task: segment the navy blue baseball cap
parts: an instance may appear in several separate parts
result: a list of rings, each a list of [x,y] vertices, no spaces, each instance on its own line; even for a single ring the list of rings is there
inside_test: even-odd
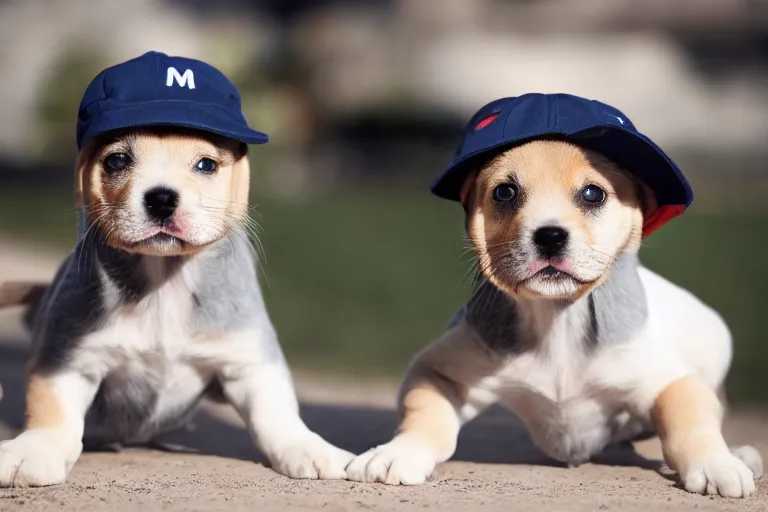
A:
[[[431,190],[436,196],[462,202],[462,189],[467,178],[477,167],[480,161],[498,152],[535,139],[555,139],[566,140],[601,153],[637,176],[654,191],[658,208],[647,216],[644,227],[645,236],[673,218],[683,213],[693,200],[692,189],[680,169],[652,140],[638,131],[628,117],[617,109],[601,102],[567,94],[543,94],[533,93],[515,97],[503,98],[487,104],[472,117],[465,129],[456,154],[446,169],[431,185]]]
[[[141,56],[106,69],[99,73],[87,87],[79,107],[77,129],[77,144],[80,149],[87,140],[114,130],[154,126],[171,126],[198,129],[247,143],[259,144],[268,142],[268,136],[249,127],[242,111],[240,95],[232,82],[222,73],[212,66],[197,60],[180,57],[174,57],[158,52],[148,52]]]

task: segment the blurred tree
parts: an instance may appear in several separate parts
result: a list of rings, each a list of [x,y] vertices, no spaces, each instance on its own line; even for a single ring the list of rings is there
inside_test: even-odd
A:
[[[40,88],[35,114],[36,132],[31,142],[30,155],[42,163],[57,163],[73,161],[76,155],[75,132],[78,107],[83,93],[93,77],[107,65],[108,59],[100,52],[92,47],[73,45],[63,50]]]

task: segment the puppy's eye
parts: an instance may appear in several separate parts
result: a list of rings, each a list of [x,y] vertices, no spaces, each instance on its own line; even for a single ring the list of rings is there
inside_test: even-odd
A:
[[[132,158],[128,154],[124,153],[114,153],[107,156],[104,160],[104,168],[109,172],[114,172],[125,169],[133,163]]]
[[[517,186],[510,184],[504,184],[496,187],[493,192],[493,200],[497,202],[507,202],[511,201],[517,197],[518,193]]]
[[[211,174],[216,172],[218,166],[215,161],[209,158],[201,158],[195,165],[195,169],[200,172],[206,174]]]
[[[603,202],[606,197],[606,193],[599,187],[595,185],[588,185],[581,191],[580,195],[582,200],[587,203],[592,204],[598,204]]]

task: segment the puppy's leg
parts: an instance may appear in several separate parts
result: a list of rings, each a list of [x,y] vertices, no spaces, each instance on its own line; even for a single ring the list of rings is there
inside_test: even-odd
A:
[[[0,487],[44,486],[62,483],[81,453],[85,414],[97,390],[97,384],[76,371],[61,371],[54,374],[45,374],[33,371],[28,378],[26,399],[27,405],[25,430],[13,440],[0,443]]]
[[[683,487],[690,492],[716,494],[727,497],[746,497],[756,490],[753,473],[744,462],[730,451],[721,433],[722,407],[713,391],[699,375],[691,375],[672,382],[656,398],[652,411],[653,420],[661,441],[665,459],[671,468],[678,472]]]
[[[461,425],[475,416],[483,409],[496,400],[495,393],[478,388],[471,389],[468,383],[477,382],[492,371],[477,344],[472,341],[468,327],[462,324],[449,332],[417,357],[407,375],[401,390],[399,408],[401,421],[394,439],[388,443],[372,449],[357,457],[347,469],[347,475],[352,480],[367,482],[381,482],[394,485],[417,485],[425,482],[435,469],[436,464],[447,460],[454,453]]]
[[[365,482],[381,482],[393,485],[415,485],[424,483],[434,470],[437,464],[446,460],[454,453],[461,423],[458,410],[463,404],[461,386],[422,366],[417,362],[406,378],[403,388],[403,394],[399,408],[401,412],[401,421],[394,439],[388,443],[372,449],[357,457],[347,469],[348,479]]]
[[[346,479],[345,468],[354,455],[330,444],[308,428],[299,416],[299,408],[289,371],[281,357],[279,360],[260,363],[228,365],[220,375],[223,392],[245,421],[256,444],[267,457],[276,471],[292,478],[315,479]]]
[[[743,445],[738,447],[730,447],[731,452],[738,458],[743,461],[752,472],[756,479],[762,476],[764,471],[762,457],[757,449],[749,445]],[[727,414],[729,407],[728,399],[724,387],[722,387],[717,391],[716,395],[721,404],[724,413]]]
[[[696,370],[710,388],[716,390],[716,395],[726,415],[729,407],[727,394],[725,389],[724,380],[729,370],[732,359],[733,349],[732,337],[728,327],[720,316],[707,309],[702,310],[699,304],[694,313],[688,320],[687,335],[679,337],[676,341],[678,353],[682,355],[688,366]],[[738,447],[731,447],[731,452],[745,463],[757,478],[763,475],[763,463],[761,455],[754,447],[745,445]],[[690,332],[691,326],[695,326],[696,332]]]

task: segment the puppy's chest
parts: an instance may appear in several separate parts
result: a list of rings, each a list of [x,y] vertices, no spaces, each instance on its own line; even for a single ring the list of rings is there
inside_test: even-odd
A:
[[[143,360],[141,359],[170,362],[183,362],[192,354],[200,334],[193,329],[194,300],[192,294],[183,290],[181,286],[171,283],[135,303],[126,303],[115,306],[107,316],[104,327],[86,339],[82,348],[87,351],[92,351],[107,359]]]
[[[557,460],[578,464],[587,460],[610,443],[638,429],[626,409],[626,390],[621,382],[608,378],[605,369],[614,357],[610,354],[591,358],[582,353],[566,351],[560,354],[544,353],[531,353],[520,356],[512,361],[495,376],[500,401],[515,412],[526,425],[533,440],[546,454]]]
[[[191,327],[190,317],[195,305],[189,293],[170,287],[166,290],[162,289],[141,301],[116,307],[109,315],[103,328],[83,340],[76,362],[86,367],[99,368],[103,378],[102,383],[89,413],[85,438],[91,438],[94,443],[142,441],[169,426],[183,416],[195,404],[215,375],[203,363],[206,344]]]
[[[549,408],[561,410],[568,408],[574,403],[591,399],[594,380],[592,364],[579,354],[574,354],[572,359],[563,358],[559,359],[547,354],[537,353],[527,353],[514,358],[495,375],[500,397],[503,401],[517,405],[538,404],[537,413],[543,404],[549,404]]]

